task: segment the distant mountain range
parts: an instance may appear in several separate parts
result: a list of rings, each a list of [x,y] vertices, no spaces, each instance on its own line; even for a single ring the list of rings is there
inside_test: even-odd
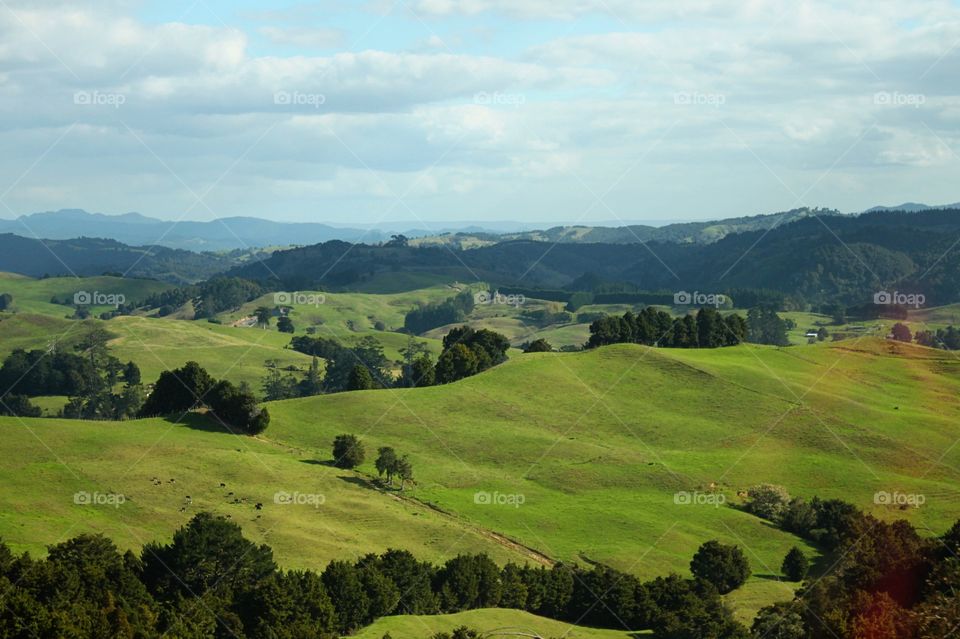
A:
[[[423,223],[427,228],[407,227],[404,223],[390,224],[358,224],[353,227],[311,222],[303,223],[279,222],[249,217],[229,217],[211,221],[168,221],[133,213],[110,215],[88,212],[78,208],[23,215],[14,220],[0,220],[0,233],[11,233],[24,237],[39,239],[64,240],[82,237],[111,239],[133,246],[158,246],[202,252],[214,252],[253,248],[309,245],[335,240],[370,243],[389,240],[392,234],[401,234],[412,238],[448,232],[491,233],[515,232],[530,229],[532,225],[515,222],[447,222]]]
[[[843,214],[836,210],[803,208],[779,213],[742,217],[711,221],[685,222],[668,224],[664,226],[632,225],[615,227],[578,225],[574,226],[558,226],[543,230],[496,234],[470,233],[460,233],[420,238],[414,243],[422,245],[445,243],[464,248],[483,246],[505,241],[521,240],[556,243],[578,243],[632,244],[651,242],[669,242],[685,244],[708,244],[718,241],[731,234],[753,231],[764,231],[813,216],[838,216]]]
[[[229,255],[202,253],[164,247],[141,247],[129,246],[111,239],[84,238],[63,240],[33,239],[7,233],[0,233],[0,272],[12,272],[34,277],[53,276],[89,276],[107,273],[162,280],[178,284],[191,283],[209,278],[252,257],[239,251]]]
[[[921,203],[908,202],[895,206],[875,206],[863,212],[867,213],[889,211],[896,211],[917,212],[933,210],[954,209],[960,209],[960,202],[944,205],[935,205],[933,206]]]
[[[924,294],[927,304],[946,304],[960,301],[960,243],[960,210],[933,209],[919,212],[885,211],[856,215],[792,212],[774,226],[766,217],[759,220],[764,226],[727,234],[717,242],[687,241],[688,235],[677,235],[678,241],[656,239],[646,243],[561,241],[554,243],[523,238],[464,249],[448,246],[360,246],[337,242],[275,252],[262,263],[250,262],[229,273],[288,290],[369,290],[396,283],[398,274],[418,283],[431,276],[468,281],[481,280],[497,287],[539,289],[569,288],[589,273],[594,281],[611,285],[625,283],[644,291],[666,292],[691,291],[726,293],[736,298],[737,292],[767,290],[789,297],[795,309],[829,302],[850,305],[873,304],[874,295],[885,290]]]
[[[131,246],[157,246],[201,252],[219,252],[254,248],[307,246],[335,240],[357,243],[374,244],[389,240],[392,235],[400,234],[415,240],[416,245],[445,244],[463,248],[473,248],[510,240],[525,240],[555,243],[594,243],[627,244],[653,241],[704,244],[716,242],[730,234],[772,229],[811,216],[843,216],[837,210],[802,208],[784,212],[716,220],[658,224],[603,225],[562,225],[541,230],[536,224],[508,221],[431,222],[408,227],[402,222],[372,224],[358,223],[352,226],[314,222],[279,222],[250,217],[228,217],[206,222],[161,220],[136,213],[108,215],[76,209],[66,209],[25,215],[13,220],[0,219],[0,231],[34,239],[65,240],[83,237],[111,239]],[[951,208],[960,208],[960,204],[937,206],[913,203],[893,207],[875,206],[866,212],[901,210],[912,212]]]

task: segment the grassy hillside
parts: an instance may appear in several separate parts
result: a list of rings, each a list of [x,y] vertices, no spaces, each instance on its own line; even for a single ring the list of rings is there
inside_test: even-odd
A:
[[[788,595],[789,586],[775,580],[783,555],[797,540],[734,508],[675,503],[676,492],[722,490],[730,505],[737,502],[737,492],[761,481],[783,484],[795,495],[843,498],[884,518],[904,517],[939,533],[960,516],[960,495],[950,468],[960,461],[960,450],[949,448],[960,434],[957,424],[960,362],[938,351],[870,339],[792,349],[750,347],[697,351],[654,349],[625,345],[585,353],[522,355],[493,371],[442,388],[354,393],[273,404],[270,438],[321,452],[340,431],[361,434],[369,451],[388,444],[412,456],[418,478],[413,496],[517,539],[556,558],[583,562],[601,561],[646,577],[686,569],[691,555],[703,540],[716,538],[746,547],[756,577],[733,600],[754,610],[762,601]],[[928,497],[923,508],[904,511],[874,504],[875,491],[922,493]],[[475,503],[476,493],[522,496],[509,505]]]
[[[760,481],[782,484],[797,496],[840,497],[883,518],[905,517],[929,532],[943,532],[960,514],[960,495],[956,483],[960,364],[950,353],[873,339],[794,348],[742,347],[713,350],[671,350],[622,345],[582,353],[521,355],[491,371],[448,386],[405,390],[359,392],[271,403],[272,425],[258,441],[152,419],[121,424],[1,419],[4,459],[0,534],[17,548],[35,550],[78,531],[101,530],[128,545],[163,536],[201,507],[230,515],[256,538],[270,542],[284,565],[318,567],[333,557],[398,546],[437,560],[463,550],[487,550],[499,559],[533,560],[526,546],[551,558],[582,563],[601,561],[644,577],[686,571],[691,555],[704,540],[715,538],[745,547],[755,576],[729,598],[744,621],[765,603],[790,597],[791,586],[777,579],[783,554],[798,540],[735,508],[738,492]],[[390,444],[413,460],[417,484],[398,497],[369,487],[376,447]],[[361,435],[369,455],[357,474],[326,467],[332,438],[343,431]],[[78,507],[71,500],[76,490],[124,493],[129,499],[121,508]],[[875,491],[924,494],[923,508],[902,510],[873,503]],[[322,508],[273,505],[275,490],[326,495]],[[708,494],[722,492],[727,504],[683,503],[683,493]],[[272,334],[264,331],[210,327],[212,338],[226,331]],[[127,321],[168,325],[156,320],[129,317]]]
[[[138,548],[149,540],[164,540],[201,509],[223,514],[239,524],[248,538],[270,544],[282,566],[322,569],[333,558],[354,558],[399,546],[438,563],[459,552],[487,551],[501,561],[525,558],[472,526],[413,503],[400,501],[371,489],[352,474],[321,463],[328,457],[255,439],[205,429],[206,419],[194,418],[192,427],[155,419],[122,423],[0,418],[0,446],[5,463],[0,468],[0,536],[14,549],[43,555],[45,546],[84,533],[104,533],[124,548]],[[73,496],[78,492],[124,495],[125,502],[118,505],[77,505]],[[276,491],[324,496],[322,505],[274,503]]]
[[[106,295],[122,295],[128,303],[135,303],[155,293],[171,288],[171,284],[153,280],[104,276],[76,278],[72,277],[58,277],[43,279],[36,279],[16,274],[0,273],[0,293],[10,293],[14,299],[14,308],[17,312],[43,315],[55,318],[62,318],[73,314],[73,307],[50,303],[52,298],[73,300],[75,294],[80,292],[99,293]],[[92,316],[113,309],[108,305],[89,306]]]
[[[426,616],[422,615],[412,615],[385,617],[355,634],[356,639],[380,639],[388,632],[393,639],[426,639],[440,632],[449,632],[458,627],[463,626],[486,633],[493,631],[534,634],[543,637],[563,637],[567,639],[627,639],[629,633],[577,626],[516,610],[504,609],[480,609],[454,614]]]

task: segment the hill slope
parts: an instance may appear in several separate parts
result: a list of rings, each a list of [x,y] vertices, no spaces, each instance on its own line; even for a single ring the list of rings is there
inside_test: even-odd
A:
[[[883,518],[907,518],[930,533],[942,533],[960,514],[957,478],[960,401],[960,362],[948,353],[871,338],[859,340],[784,349],[750,346],[711,350],[669,350],[620,345],[582,353],[523,355],[480,375],[444,387],[351,393],[271,403],[272,425],[259,441],[149,420],[122,424],[0,419],[0,453],[14,461],[2,470],[0,535],[20,548],[37,549],[55,540],[52,530],[77,518],[85,529],[102,529],[128,544],[162,535],[200,506],[232,514],[276,548],[283,564],[316,566],[333,556],[392,546],[408,547],[432,557],[466,548],[491,550],[499,558],[534,559],[525,546],[553,559],[586,563],[597,561],[646,577],[686,571],[691,555],[703,541],[714,538],[745,547],[755,576],[730,598],[744,620],[763,604],[790,597],[791,586],[777,580],[781,558],[799,540],[736,508],[738,492],[763,481],[784,485],[793,495],[841,498]],[[392,446],[412,459],[417,483],[399,496],[375,491],[366,479],[376,474],[372,461],[378,446]],[[327,468],[332,438],[343,432],[360,435],[369,453],[358,474]],[[281,490],[326,494],[331,508],[294,513],[270,506],[254,513],[249,506]],[[122,492],[132,497],[123,509],[75,509],[69,495],[81,489]],[[874,502],[876,491],[925,495],[923,508],[902,510]],[[224,493],[234,490],[248,501],[233,505]]]

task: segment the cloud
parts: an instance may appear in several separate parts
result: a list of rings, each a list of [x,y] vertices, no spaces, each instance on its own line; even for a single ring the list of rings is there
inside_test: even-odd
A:
[[[311,49],[328,49],[341,46],[345,43],[345,34],[342,30],[329,28],[286,28],[269,26],[260,28],[258,32],[276,44],[289,45]]]
[[[0,10],[0,165],[3,174],[19,176],[40,156],[44,158],[7,197],[19,212],[73,206],[170,214],[192,202],[181,181],[199,191],[216,182],[210,205],[228,214],[308,211],[316,198],[334,198],[343,217],[381,214],[393,191],[412,187],[408,204],[418,211],[497,217],[505,207],[539,218],[576,217],[626,172],[604,203],[627,220],[642,214],[710,216],[783,209],[825,173],[811,197],[825,197],[817,204],[861,208],[858,198],[957,200],[949,191],[958,164],[960,104],[955,77],[960,64],[960,8],[944,0],[905,3],[748,1],[731,6],[728,2],[485,0],[407,0],[413,14],[370,3],[360,12],[338,1],[333,8],[370,31],[361,48],[349,49],[345,32],[323,22],[313,2],[255,17],[255,24],[146,23],[130,14],[126,1],[94,0],[86,3],[9,1],[10,11]],[[463,29],[463,16],[473,17],[484,36]]]

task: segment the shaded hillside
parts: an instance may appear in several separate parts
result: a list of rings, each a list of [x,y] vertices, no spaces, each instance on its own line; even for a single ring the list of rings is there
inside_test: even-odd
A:
[[[237,258],[161,247],[133,247],[113,240],[85,238],[66,240],[46,240],[30,239],[11,234],[0,234],[0,270],[37,277],[48,275],[99,275],[105,273],[125,273],[131,277],[151,278],[177,283],[194,282],[208,278],[236,263]]]
[[[708,290],[720,292],[741,288],[764,288],[782,292],[802,302],[861,304],[871,301],[874,292],[887,289],[923,291],[929,304],[946,304],[960,299],[960,286],[952,275],[960,270],[960,255],[951,250],[960,237],[960,210],[936,210],[916,213],[882,212],[857,216],[808,217],[768,230],[732,234],[710,244],[652,242],[643,244],[551,243],[527,240],[508,241],[466,251],[446,247],[379,247],[335,242],[276,253],[263,264],[251,264],[234,270],[234,274],[294,288],[339,288],[357,286],[370,279],[400,272],[441,273],[466,281],[481,279],[500,284],[555,288],[566,286],[588,271],[609,282],[628,282],[648,291]]]

